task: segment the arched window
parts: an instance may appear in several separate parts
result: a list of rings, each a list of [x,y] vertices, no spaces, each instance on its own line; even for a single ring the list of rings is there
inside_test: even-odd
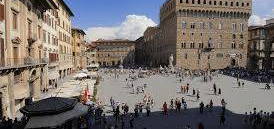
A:
[[[192,0],[192,4],[195,4],[195,0]]]
[[[211,3],[213,2],[209,1],[209,5],[213,4]]]
[[[222,1],[221,2],[220,0],[219,5],[222,5]]]
[[[249,3],[247,3],[247,6],[249,6]]]
[[[188,2],[190,1],[186,0],[186,3],[190,3]]]
[[[242,7],[244,7],[244,3],[242,3]]]
[[[204,0],[203,4],[206,4],[206,0]]]
[[[214,5],[217,5],[217,3],[218,2],[214,1]]]
[[[183,0],[180,0],[180,3],[183,3]]]
[[[200,1],[200,0],[198,0],[198,4],[202,3]]]
[[[226,6],[228,6],[228,2],[226,0],[225,5]]]
[[[233,6],[233,2],[231,2],[231,6]]]
[[[239,6],[239,2],[236,2],[236,6]]]

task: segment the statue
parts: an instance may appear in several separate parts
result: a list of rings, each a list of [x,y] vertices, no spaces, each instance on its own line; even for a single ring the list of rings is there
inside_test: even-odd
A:
[[[169,67],[173,67],[173,60],[174,62],[173,54],[171,54],[169,58]]]

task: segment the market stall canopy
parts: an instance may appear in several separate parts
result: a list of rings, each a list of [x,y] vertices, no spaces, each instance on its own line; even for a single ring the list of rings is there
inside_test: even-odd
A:
[[[77,103],[72,110],[67,111],[59,114],[54,115],[36,116],[30,118],[25,128],[25,129],[42,128],[54,128],[64,124],[65,123],[72,119],[77,118],[84,115],[88,113],[88,106],[86,106],[80,103]]]
[[[83,78],[88,77],[88,74],[84,73],[79,73],[75,75],[74,78]]]

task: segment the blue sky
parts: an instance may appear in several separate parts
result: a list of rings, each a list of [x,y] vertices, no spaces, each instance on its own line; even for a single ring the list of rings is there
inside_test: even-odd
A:
[[[138,23],[142,24],[141,21],[145,22],[146,21],[150,23],[146,25],[151,25],[150,20],[151,20],[158,24],[159,12],[160,7],[165,0],[65,0],[75,15],[73,19],[73,26],[81,28],[87,31],[90,30],[91,32],[87,35],[90,36],[92,32],[92,35],[97,35],[95,31],[100,30],[100,33],[106,33],[111,31],[111,36],[107,37],[102,36],[96,36],[92,38],[124,38],[116,35],[120,35],[116,28],[120,28],[124,24],[136,23],[134,22],[129,22],[136,19],[140,21]],[[274,0],[253,0],[253,11],[254,17],[253,15],[251,23],[262,24],[265,19],[269,18],[274,16],[273,10],[274,8]],[[143,20],[138,17],[126,17],[130,15],[143,16],[149,19]],[[106,32],[101,29],[107,29]],[[141,26],[140,24],[137,28]]]

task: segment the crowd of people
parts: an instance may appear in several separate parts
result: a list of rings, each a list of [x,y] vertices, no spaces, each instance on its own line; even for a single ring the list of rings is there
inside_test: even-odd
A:
[[[150,117],[154,102],[153,98],[149,94],[146,90],[148,86],[146,83],[142,84],[134,84],[135,81],[141,78],[148,78],[154,75],[159,75],[165,77],[171,76],[175,75],[176,79],[181,83],[187,78],[191,80],[197,77],[202,79],[202,81],[206,83],[211,82],[213,88],[209,90],[212,91],[212,95],[218,96],[222,95],[222,91],[221,87],[218,87],[214,81],[213,83],[213,79],[216,75],[218,77],[220,73],[223,74],[235,77],[237,80],[238,87],[245,87],[245,81],[242,79],[250,79],[251,76],[254,75],[247,71],[237,69],[226,69],[218,71],[191,71],[178,69],[170,70],[166,67],[161,69],[149,69],[151,70],[143,69],[135,69],[125,70],[121,71],[116,69],[104,71],[103,70],[104,74],[108,74],[110,77],[119,78],[119,75],[124,74],[129,74],[125,80],[125,85],[130,88],[133,94],[140,95],[144,95],[144,100],[137,103],[136,102],[135,106],[131,107],[125,103],[119,104],[112,98],[110,99],[110,103],[115,120],[114,124],[106,124],[107,126],[105,128],[113,129],[120,128],[124,129],[127,125],[126,121],[128,121],[128,127],[132,128],[136,127],[134,123],[137,118]],[[226,123],[226,117],[230,117],[226,113],[226,109],[227,103],[224,99],[220,99],[220,104],[214,105],[213,100],[208,101],[210,102],[205,103],[200,99],[201,95],[200,90],[193,87],[188,83],[184,84],[186,85],[181,85],[179,90],[181,94],[196,97],[199,107],[199,113],[204,115],[204,112],[214,112],[214,106],[220,106],[222,110],[219,114],[219,121],[220,126],[224,126]],[[188,109],[188,103],[185,99],[185,96],[180,98],[175,98],[170,100],[170,102],[163,102],[162,108],[162,112],[163,116],[169,115],[173,111],[177,112],[181,112]],[[244,116],[244,120],[245,124],[249,125],[256,128],[269,126],[266,121],[272,117],[264,117],[268,114],[259,116],[252,114]],[[196,129],[194,128],[202,129],[206,128],[205,127],[202,121],[196,127],[192,127],[191,124],[187,124],[184,128],[187,129]],[[258,74],[261,76],[257,76],[257,81],[263,82],[271,77],[267,74]],[[265,89],[269,89],[272,87],[268,84]],[[129,109],[133,109],[132,113],[129,112]]]

